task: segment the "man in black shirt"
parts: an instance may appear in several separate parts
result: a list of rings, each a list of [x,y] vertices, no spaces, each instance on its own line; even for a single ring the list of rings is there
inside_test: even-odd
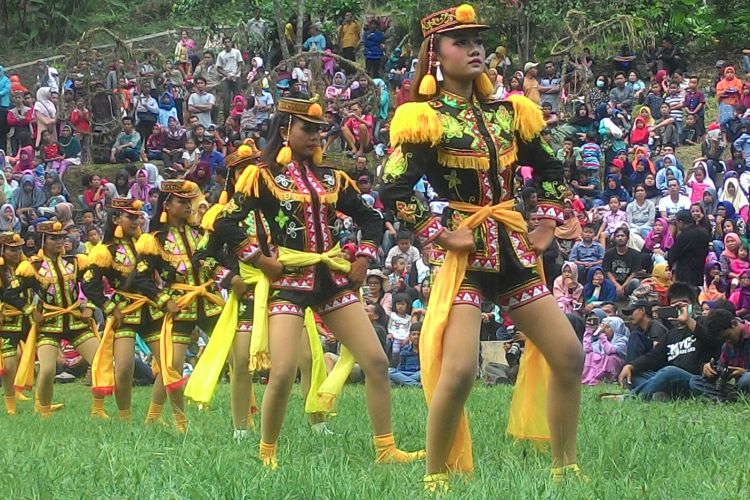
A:
[[[641,262],[642,258],[639,252],[627,246],[630,235],[629,229],[625,226],[615,229],[614,235],[615,247],[606,251],[603,260],[603,268],[607,276],[615,285],[618,297],[622,298],[628,296],[640,285],[640,281],[636,278],[636,274],[641,270]]]
[[[684,209],[675,213],[675,223],[679,232],[668,254],[668,260],[670,268],[673,272],[675,281],[688,283],[696,287],[702,286],[704,279],[704,269],[710,241],[708,232],[704,227],[696,225],[690,211]]]
[[[633,326],[628,341],[628,347],[625,362],[628,364],[633,362],[641,356],[653,350],[654,346],[662,341],[667,332],[667,330],[661,322],[653,319],[652,314],[654,304],[646,300],[638,300],[629,307],[623,309],[623,313],[630,315]]]
[[[651,351],[637,358],[624,366],[618,378],[621,385],[630,389],[631,393],[647,400],[652,399],[657,394],[664,396],[689,395],[691,377],[702,373],[703,365],[712,358],[717,358],[721,348],[721,340],[715,332],[709,332],[701,321],[693,318],[693,310],[696,299],[696,290],[691,284],[677,282],[670,286],[668,293],[670,305],[679,311],[678,317],[673,319],[673,327]]]

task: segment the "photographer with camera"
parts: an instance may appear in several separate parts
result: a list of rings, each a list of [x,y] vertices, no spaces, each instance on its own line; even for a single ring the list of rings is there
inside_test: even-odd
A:
[[[702,375],[695,375],[690,382],[690,386],[694,394],[707,396],[724,400],[731,397],[734,391],[750,394],[750,373],[747,369],[750,364],[750,324],[736,317],[728,311],[723,309],[714,309],[708,315],[705,321],[707,329],[712,332],[716,332],[723,343],[718,361],[713,358],[704,364],[702,370]],[[733,390],[729,382],[736,381]]]
[[[690,377],[702,374],[703,364],[719,354],[721,341],[718,336],[706,328],[701,319],[697,320],[692,316],[694,312],[698,314],[698,308],[694,306],[696,299],[696,288],[686,283],[678,282],[671,285],[668,291],[669,307],[658,309],[658,317],[672,321],[672,327],[658,344],[649,352],[639,357],[623,367],[618,379],[622,387],[630,389],[631,393],[647,400],[656,399],[663,400],[676,395],[690,395]],[[606,395],[602,399],[623,399],[622,395]]]

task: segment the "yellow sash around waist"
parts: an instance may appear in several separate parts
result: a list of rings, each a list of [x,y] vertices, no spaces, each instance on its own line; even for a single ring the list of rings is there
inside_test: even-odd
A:
[[[22,312],[14,307],[8,304],[2,304],[2,310],[3,318],[9,318],[16,317],[22,314]],[[4,363],[4,358],[0,352],[0,378],[6,375],[6,369]],[[0,343],[2,343],[1,339]]]
[[[420,343],[420,357],[422,384],[428,406],[431,402],[440,375],[443,353],[443,337],[453,303],[467,270],[469,252],[448,251],[435,279],[423,325]],[[549,433],[544,415],[545,411],[546,379],[528,378],[527,372],[545,373],[538,363],[546,363],[532,343],[527,340],[525,353],[514,392],[508,431],[516,437],[528,437],[522,427],[527,427],[522,421],[525,417],[538,422],[540,418],[547,437]],[[528,229],[522,215],[513,209],[514,205],[512,200],[492,206],[480,206],[459,202],[450,202],[451,208],[471,215],[462,221],[458,227],[474,229],[487,220],[492,219],[504,225],[508,230],[525,233]],[[470,432],[466,413],[461,416],[447,464],[451,470],[473,471],[473,462]],[[534,394],[533,400],[520,400]],[[519,412],[524,412],[525,416],[520,418]],[[534,388],[528,386],[533,382]],[[541,266],[540,258],[537,266]],[[519,398],[519,394],[527,394]]]
[[[112,394],[115,386],[115,381],[113,365],[114,358],[115,322],[115,317],[110,315],[107,319],[102,336],[100,345],[95,355],[92,365],[92,391],[96,394],[102,396],[107,396]],[[117,290],[116,293],[129,300],[129,304],[121,309],[123,317],[137,311],[147,304],[157,306],[153,302],[143,295]]]

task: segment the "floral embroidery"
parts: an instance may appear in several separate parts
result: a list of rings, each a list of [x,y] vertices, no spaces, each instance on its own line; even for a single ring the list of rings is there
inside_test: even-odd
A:
[[[148,264],[144,261],[140,261],[137,265],[137,271],[142,273],[147,271],[148,268]]]
[[[495,122],[501,127],[504,132],[508,133],[512,133],[512,119],[513,119],[511,115],[505,106],[499,106],[495,114]]]
[[[453,189],[462,184],[462,181],[459,179],[455,170],[451,170],[450,174],[443,175],[443,177],[448,183],[448,188],[452,190]]]
[[[407,162],[411,155],[411,153],[404,155],[400,147],[397,147],[391,154],[385,164],[384,168],[383,179],[385,183],[393,182],[404,174],[407,169]]]
[[[542,181],[542,190],[545,196],[544,197],[548,199],[554,199],[558,200],[563,198],[566,190],[565,186],[558,183],[554,181]]]
[[[284,212],[281,208],[280,208],[274,220],[275,220],[281,229],[285,228],[289,220],[289,218]]]
[[[398,218],[407,222],[416,223],[416,219],[415,215],[417,211],[417,203],[412,203],[408,204],[402,201],[397,201],[396,206]]]
[[[440,114],[444,136],[447,139],[457,138],[461,138],[464,134],[463,127],[460,121],[450,115],[446,114]]]
[[[549,144],[545,139],[541,138],[540,139],[540,143],[543,150],[549,154],[549,155],[554,157],[555,155],[553,150]]]

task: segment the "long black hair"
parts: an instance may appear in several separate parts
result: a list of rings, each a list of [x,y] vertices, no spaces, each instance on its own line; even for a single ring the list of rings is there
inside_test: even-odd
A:
[[[159,196],[151,218],[149,224],[149,228],[150,232],[163,231],[167,227],[167,223],[160,222],[161,215],[164,210],[164,204],[167,200],[171,193],[166,192],[162,191]]]
[[[120,210],[112,209],[107,210],[107,217],[104,228],[104,232],[102,240],[104,244],[112,243],[115,239],[114,236],[114,232],[117,225],[114,221],[114,218],[123,214]]]
[[[266,146],[262,150],[260,160],[270,166],[277,166],[276,157],[281,149],[284,145],[284,141],[279,131],[283,128],[289,127],[291,114],[282,112],[277,112],[272,122],[268,134]],[[296,118],[292,117],[292,122],[298,119]]]

